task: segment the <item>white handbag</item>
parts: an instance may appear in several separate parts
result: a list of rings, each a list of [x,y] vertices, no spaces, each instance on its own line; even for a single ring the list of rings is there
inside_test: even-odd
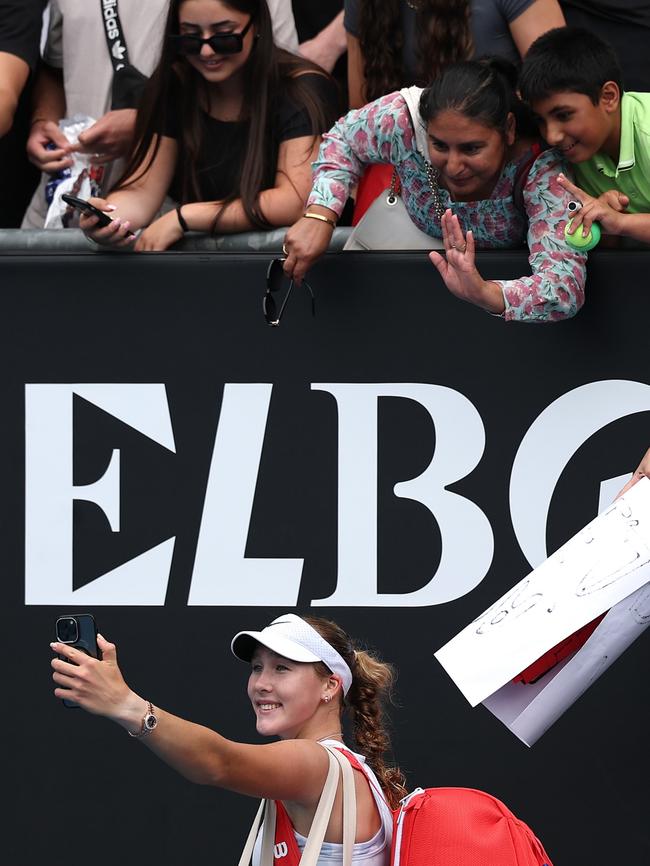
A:
[[[353,773],[350,763],[337,749],[321,744],[326,749],[329,759],[329,769],[300,862],[300,866],[316,866],[330,819],[340,777],[342,777],[343,805],[343,866],[352,866],[352,859],[356,830],[356,798]],[[261,846],[260,866],[274,866],[274,845],[276,821],[276,809],[274,800],[262,800],[248,836],[238,866],[249,866],[262,819],[264,823]]]
[[[430,236],[418,228],[412,220],[398,191],[399,183],[396,170],[394,169],[390,187],[386,189],[374,200],[350,234],[342,250],[420,250],[443,249],[444,245],[441,239]],[[422,89],[417,87],[411,87],[400,90],[407,104],[415,133],[417,148],[426,161],[428,156],[426,134],[419,113],[418,105]]]

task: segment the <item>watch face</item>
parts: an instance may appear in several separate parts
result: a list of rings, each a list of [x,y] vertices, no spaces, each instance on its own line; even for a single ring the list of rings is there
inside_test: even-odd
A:
[[[155,715],[150,713],[146,715],[143,721],[144,727],[149,731],[153,730],[157,725],[158,721]]]

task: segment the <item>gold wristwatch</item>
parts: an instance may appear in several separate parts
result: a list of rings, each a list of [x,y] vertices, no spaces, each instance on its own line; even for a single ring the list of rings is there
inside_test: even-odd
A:
[[[156,727],[158,723],[158,719],[154,713],[154,708],[151,702],[147,700],[147,711],[143,718],[140,730],[135,732],[127,731],[130,737],[139,738],[152,732]]]

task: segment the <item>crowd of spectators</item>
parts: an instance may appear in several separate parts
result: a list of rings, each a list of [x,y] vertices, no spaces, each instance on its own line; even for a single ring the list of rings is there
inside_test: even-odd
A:
[[[411,220],[446,252],[430,256],[451,291],[505,318],[546,321],[574,314],[583,302],[585,253],[567,246],[564,236],[569,199],[581,206],[574,223],[586,234],[596,220],[607,234],[650,243],[648,182],[644,178],[650,130],[650,4],[634,0],[331,0],[151,0],[0,0],[0,138],[4,175],[0,206],[0,227],[43,228],[57,184],[83,158],[98,194],[91,201],[113,217],[109,227],[99,228],[95,217],[82,216],[78,223],[96,243],[146,250],[167,250],[188,231],[227,233],[287,226],[285,271],[299,281],[329,243],[334,226],[356,224],[383,188],[397,182]],[[528,243],[532,276],[510,281],[483,281],[475,268],[473,251]],[[72,141],[61,121],[84,117],[83,131]]]

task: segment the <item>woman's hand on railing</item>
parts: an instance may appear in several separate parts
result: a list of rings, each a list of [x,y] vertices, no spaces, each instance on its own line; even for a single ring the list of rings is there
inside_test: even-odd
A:
[[[184,235],[176,210],[171,210],[156,220],[142,231],[135,245],[135,251],[164,251],[181,239]]]

